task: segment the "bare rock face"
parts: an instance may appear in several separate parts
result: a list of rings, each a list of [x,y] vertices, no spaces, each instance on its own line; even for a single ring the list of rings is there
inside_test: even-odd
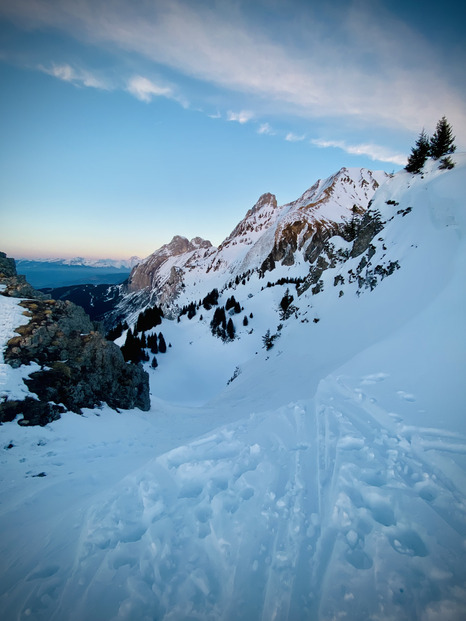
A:
[[[199,237],[193,238],[190,242],[187,238],[180,236],[174,236],[170,243],[166,244],[154,253],[143,262],[137,265],[132,271],[129,278],[127,287],[129,292],[135,292],[147,288],[152,289],[156,283],[156,280],[162,266],[171,258],[186,255],[188,260],[190,254],[206,249],[213,248],[210,242]],[[170,272],[170,279],[176,283],[177,279],[174,272]]]
[[[296,251],[303,251],[304,259],[311,264],[316,260],[331,237],[340,233],[346,222],[352,215],[364,213],[371,197],[379,186],[379,182],[370,171],[361,170],[359,180],[347,168],[342,168],[339,172],[323,182],[319,180],[297,200],[287,206],[287,210],[275,229],[275,236],[273,248],[260,267],[262,272],[273,269],[278,262],[285,266],[293,265]]]
[[[0,251],[0,281],[6,288],[4,294],[10,297],[29,297],[40,298],[44,297],[41,293],[37,291],[28,283],[23,275],[18,275],[17,273],[15,261],[13,258],[8,258],[6,254]]]
[[[252,233],[261,233],[269,227],[276,217],[277,203],[276,196],[270,193],[265,193],[259,199],[255,205],[248,211],[243,219],[235,228],[219,247],[219,251],[226,247],[235,241],[239,241],[247,243],[253,243],[248,237],[252,238]]]
[[[25,417],[21,424],[44,424],[56,419],[65,408],[80,413],[83,407],[91,408],[106,402],[110,407],[128,409],[137,407],[147,411],[150,407],[148,374],[139,366],[126,363],[118,346],[106,340],[83,310],[69,301],[58,301],[50,299],[39,299],[37,297],[20,302],[30,320],[16,329],[17,335],[10,339],[4,353],[4,361],[14,367],[35,362],[41,366],[41,370],[33,373],[25,381],[30,391],[38,396],[39,400],[30,399],[23,401],[0,403],[0,422],[14,418],[19,412]],[[14,284],[16,276],[6,275],[2,276],[0,282],[7,285],[6,293],[17,290]]]

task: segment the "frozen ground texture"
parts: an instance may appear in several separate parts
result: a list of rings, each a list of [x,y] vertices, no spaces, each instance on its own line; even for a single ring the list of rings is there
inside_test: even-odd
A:
[[[70,414],[44,428],[23,428],[13,422],[0,427],[0,609],[5,620],[263,620],[386,620],[459,621],[466,618],[466,393],[464,381],[466,342],[465,157],[457,154],[453,171],[430,170],[424,179],[401,173],[379,190],[373,203],[387,223],[380,235],[373,261],[399,260],[400,268],[370,291],[349,282],[334,288],[334,277],[356,267],[359,258],[327,272],[322,294],[300,296],[298,319],[287,320],[272,351],[262,350],[259,337],[278,323],[275,308],[285,289],[249,290],[241,302],[254,312],[254,334],[241,334],[230,346],[210,338],[202,321],[163,322],[163,332],[173,345],[152,375],[153,407],[151,413],[90,410],[82,417]],[[16,321],[15,301],[0,299],[2,312]],[[13,390],[20,379],[9,377],[9,389]],[[237,365],[236,379],[224,387]]]

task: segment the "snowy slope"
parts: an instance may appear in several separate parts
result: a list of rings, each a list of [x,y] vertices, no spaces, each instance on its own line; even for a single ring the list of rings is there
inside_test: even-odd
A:
[[[212,311],[162,323],[161,329],[171,346],[151,374],[153,411],[116,413],[104,408],[77,416],[71,414],[44,428],[25,429],[13,423],[0,426],[0,516],[2,579],[0,583],[0,605],[5,619],[69,620],[301,619],[460,620],[466,617],[466,438],[464,369],[466,364],[465,277],[466,267],[465,155],[458,153],[453,171],[439,171],[433,163],[423,177],[399,173],[376,192],[373,205],[386,224],[375,239],[371,263],[360,268],[362,257],[349,258],[322,273],[323,291],[313,295],[310,287],[299,296],[291,285],[268,286],[255,274],[243,285],[223,291],[221,303],[233,292],[245,310],[237,318],[253,313],[247,327],[238,322],[237,338],[230,344],[210,336],[209,324]],[[287,287],[293,295],[297,316],[279,320],[278,305]],[[275,332],[280,321],[283,326],[271,351],[262,348],[262,337],[267,329]],[[345,249],[347,242],[334,237],[334,247]],[[281,266],[277,273],[284,276],[293,266]]]

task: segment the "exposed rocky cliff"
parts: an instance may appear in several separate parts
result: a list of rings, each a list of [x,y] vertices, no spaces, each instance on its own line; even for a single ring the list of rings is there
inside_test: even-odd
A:
[[[174,236],[170,243],[164,245],[158,250],[151,255],[143,262],[137,265],[132,271],[129,278],[127,287],[129,292],[137,291],[148,288],[152,289],[162,284],[158,282],[158,277],[161,267],[168,262],[170,262],[169,277],[164,279],[163,285],[165,285],[174,292],[180,281],[178,270],[183,268],[175,263],[177,257],[183,256],[183,267],[189,268],[190,264],[201,258],[205,258],[213,247],[210,241],[197,237],[190,241],[186,238],[181,236]]]
[[[36,403],[4,401],[0,406],[0,421],[13,418],[21,412],[26,422],[33,424],[43,424],[57,417],[65,408],[79,413],[83,407],[93,407],[103,402],[115,408],[129,409],[136,407],[147,411],[150,407],[148,375],[142,368],[125,362],[119,348],[107,340],[81,308],[68,301],[46,299],[25,284],[15,273],[14,264],[5,255],[0,257],[0,282],[7,287],[2,291],[3,295],[17,295],[20,290],[30,294],[19,303],[25,309],[24,314],[30,318],[27,324],[16,328],[17,335],[10,339],[4,353],[4,361],[13,367],[34,362],[41,366],[41,370],[32,373],[25,381],[31,393],[39,398],[40,406]]]

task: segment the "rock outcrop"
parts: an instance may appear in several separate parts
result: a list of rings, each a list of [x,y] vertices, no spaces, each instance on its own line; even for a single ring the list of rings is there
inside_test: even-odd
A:
[[[170,243],[164,245],[133,269],[128,280],[128,292],[138,291],[147,288],[152,289],[156,284],[156,279],[161,267],[171,259],[184,255],[190,258],[194,258],[200,255],[205,256],[204,251],[213,248],[210,242],[199,237],[193,238],[190,242],[187,238],[180,236],[174,236]],[[169,281],[167,284],[172,287],[177,285],[179,281],[176,274],[176,266],[174,265],[169,268]]]
[[[17,274],[15,260],[12,258],[8,258],[4,252],[0,252],[0,283],[6,287],[4,294],[10,297],[25,298],[31,297],[34,298],[41,298],[45,297],[41,293],[37,291],[26,281],[25,276]]]
[[[106,340],[104,336],[81,308],[68,301],[45,299],[30,288],[30,297],[19,302],[30,319],[28,324],[16,328],[17,335],[10,339],[4,353],[4,361],[13,367],[36,362],[42,369],[33,373],[25,381],[31,393],[35,393],[42,404],[56,403],[55,409],[49,406],[35,407],[35,411],[29,416],[30,404],[23,402],[0,404],[0,421],[10,418],[12,414],[22,408],[24,418],[34,424],[43,424],[58,417],[60,413],[58,406],[80,413],[83,407],[94,407],[104,402],[114,408],[130,409],[136,407],[147,411],[150,407],[148,375],[140,366],[126,363],[118,346]],[[22,289],[22,281],[16,286],[17,276],[11,273],[12,262],[3,256],[0,263],[1,283],[7,286],[2,295],[10,295]]]

